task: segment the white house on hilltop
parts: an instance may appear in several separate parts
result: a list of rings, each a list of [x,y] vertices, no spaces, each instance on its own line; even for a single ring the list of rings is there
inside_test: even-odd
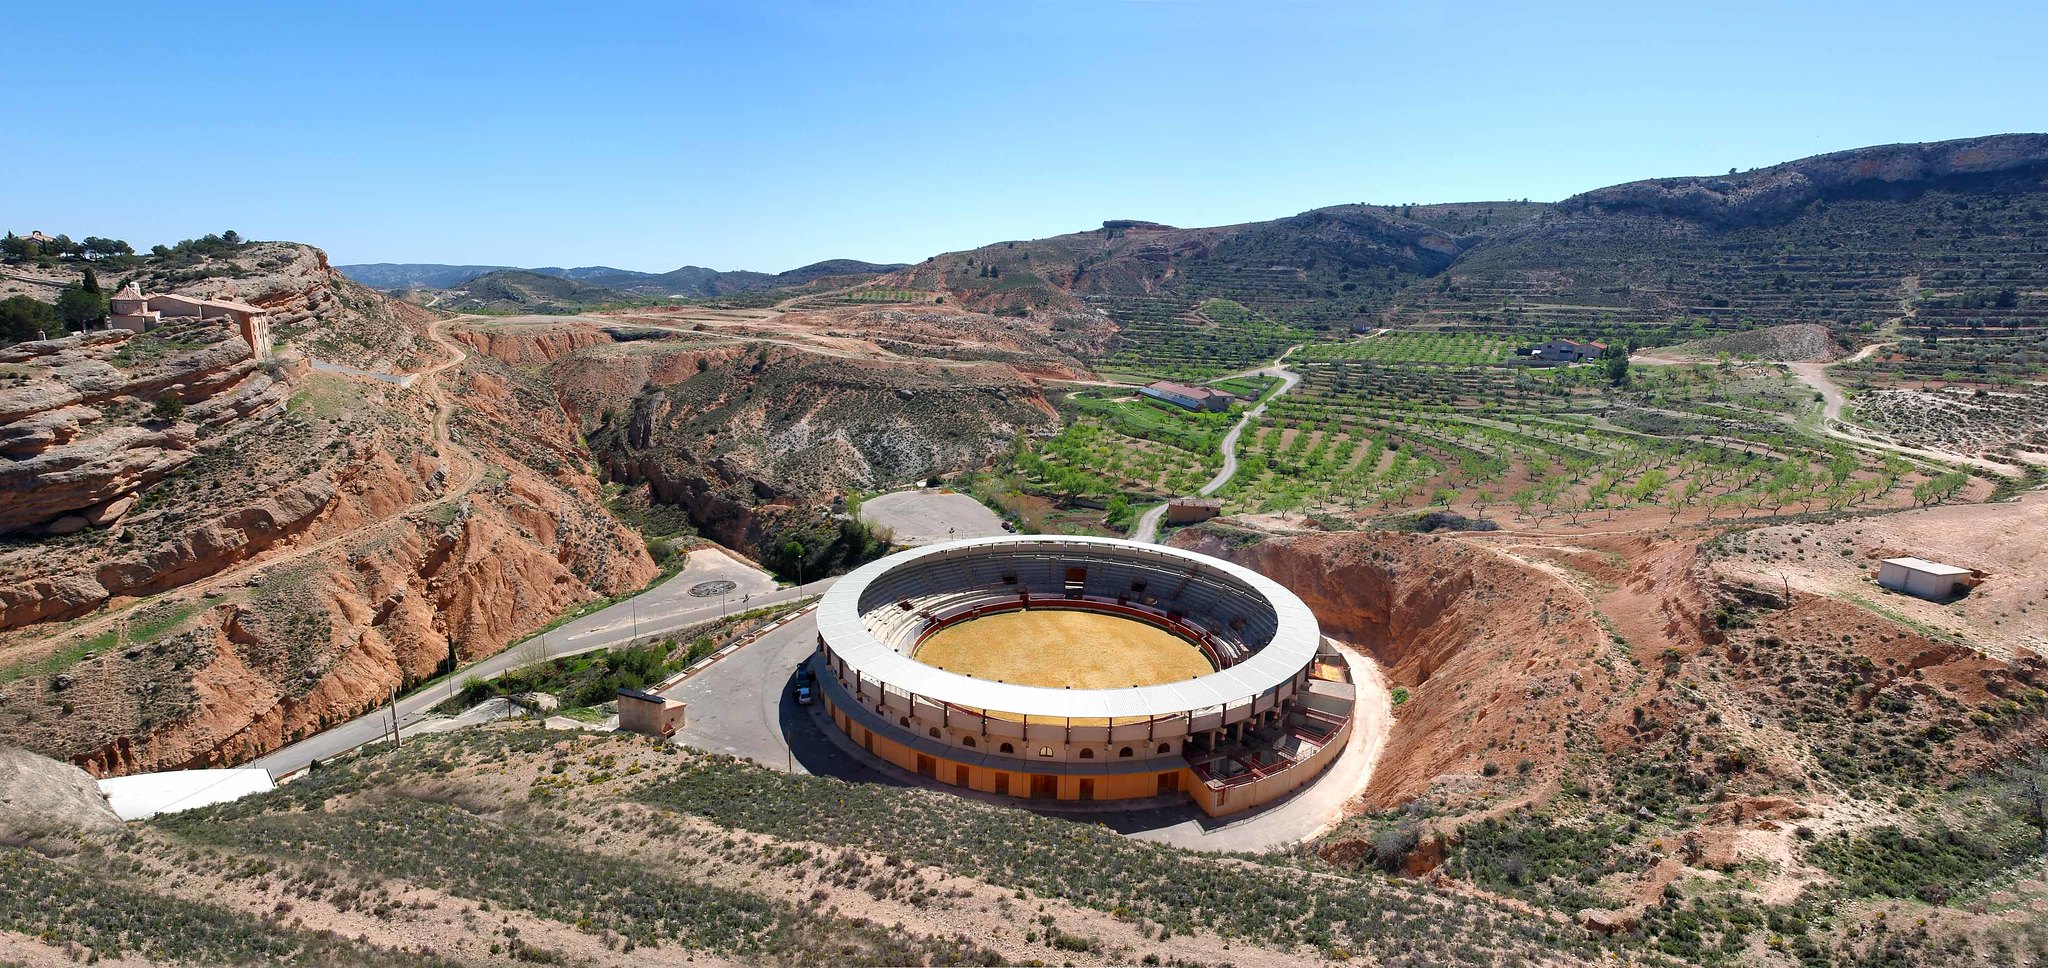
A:
[[[240,301],[169,294],[144,295],[136,284],[131,282],[110,298],[109,328],[125,329],[138,334],[157,328],[165,318],[191,318],[203,320],[218,320],[237,331],[258,358],[270,356],[274,343],[268,329],[267,312],[263,308]]]

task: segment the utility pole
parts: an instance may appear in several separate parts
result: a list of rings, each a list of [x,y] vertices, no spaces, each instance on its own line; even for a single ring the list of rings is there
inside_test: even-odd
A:
[[[400,731],[399,717],[396,709],[395,702],[396,690],[394,686],[389,693],[389,709],[392,727],[391,731],[394,747],[402,748],[402,737]]]

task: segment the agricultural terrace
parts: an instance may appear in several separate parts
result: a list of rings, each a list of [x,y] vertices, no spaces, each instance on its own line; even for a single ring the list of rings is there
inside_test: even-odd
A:
[[[1283,382],[1280,378],[1259,374],[1250,375],[1210,381],[1209,386],[1235,395],[1245,402],[1255,402]]]
[[[1097,302],[1117,323],[1120,331],[1106,358],[1096,368],[1106,375],[1197,382],[1260,366],[1278,357],[1288,346],[1309,338],[1310,334],[1274,321],[1239,303],[1224,299],[1209,299],[1197,305],[1186,300],[1160,296],[1104,297]]]
[[[935,294],[925,291],[882,286],[871,286],[805,299],[805,305],[827,306],[832,305],[904,303],[931,303]]]
[[[1602,366],[1550,368],[1331,358],[1321,346],[1302,349],[1289,362],[1305,379],[1295,393],[1276,399],[1243,438],[1239,472],[1222,492],[1228,513],[1303,510],[1341,519],[1403,508],[1452,506],[1484,512],[1488,506],[1507,508],[1535,524],[1557,515],[1575,523],[1588,514],[1640,508],[1710,519],[1859,507],[1894,507],[1948,500],[1971,489],[1970,476],[1943,466],[1864,452],[1809,431],[1819,414],[1811,393],[1778,367],[1690,366],[1633,368],[1627,387],[1609,386]],[[1395,334],[1346,345],[1345,349],[1386,341],[1401,355],[1485,355],[1485,336],[1428,350],[1428,337]]]
[[[1154,497],[1194,492],[1221,467],[1220,441],[1236,418],[1235,414],[1195,413],[1119,390],[1096,389],[1071,394],[1065,403],[1074,418],[1056,437],[1032,444],[1017,456],[1016,466],[1036,491],[1060,497],[1111,497],[1126,493]]]
[[[1997,387],[1950,385],[1937,387],[1924,385],[1917,388],[1858,388],[1850,416],[1854,423],[1907,445],[1998,459],[2010,464],[2041,461],[2038,455],[2048,454],[2048,390],[2038,386]]]
[[[1837,379],[1858,380],[1877,385],[1948,383],[2011,385],[2048,379],[2048,334],[2031,333],[1909,338],[1879,350],[1864,359],[1839,364],[1836,369]]]
[[[1443,332],[1423,333],[1389,333],[1376,337],[1305,346],[1290,358],[1295,361],[1323,361],[1350,360],[1407,363],[1429,363],[1472,366],[1498,363],[1512,356],[1516,343],[1505,337],[1486,334]]]

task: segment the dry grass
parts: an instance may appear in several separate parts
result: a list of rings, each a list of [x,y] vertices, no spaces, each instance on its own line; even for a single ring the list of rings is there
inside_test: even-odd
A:
[[[989,615],[944,629],[930,637],[917,651],[916,660],[952,672],[1016,684],[1084,689],[1115,688],[1185,680],[1215,671],[1195,646],[1163,629],[1134,620],[1074,610],[1030,609]]]

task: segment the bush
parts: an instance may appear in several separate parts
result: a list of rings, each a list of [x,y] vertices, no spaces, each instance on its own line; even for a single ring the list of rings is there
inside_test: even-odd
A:
[[[166,393],[158,397],[150,411],[152,419],[166,423],[175,423],[184,416],[184,404],[173,394]]]

